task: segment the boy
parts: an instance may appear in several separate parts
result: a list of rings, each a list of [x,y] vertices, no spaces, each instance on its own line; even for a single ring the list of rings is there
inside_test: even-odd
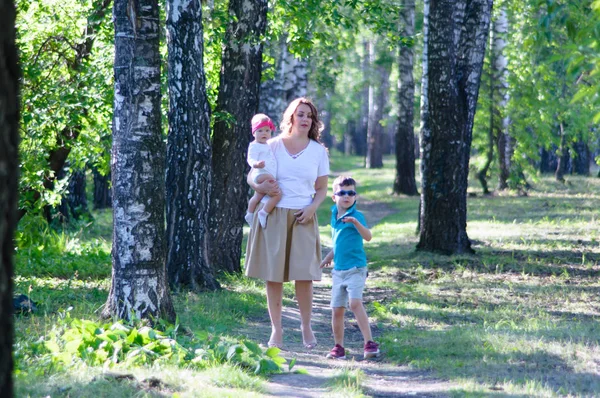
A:
[[[328,266],[334,261],[331,305],[332,309],[332,326],[335,344],[326,358],[341,359],[346,359],[345,350],[343,346],[344,334],[344,315],[348,300],[364,339],[364,359],[379,357],[380,352],[378,345],[372,339],[371,331],[367,314],[363,305],[362,296],[367,275],[367,265],[366,256],[363,246],[363,240],[370,241],[372,237],[371,232],[366,225],[366,221],[362,213],[356,210],[356,182],[351,176],[340,176],[333,181],[333,199],[335,204],[332,208],[332,216],[331,220],[333,248],[321,263],[321,268]]]

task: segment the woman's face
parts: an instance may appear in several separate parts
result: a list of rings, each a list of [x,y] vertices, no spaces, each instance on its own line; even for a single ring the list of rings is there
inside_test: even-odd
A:
[[[312,112],[310,107],[306,104],[300,104],[296,109],[293,115],[292,127],[292,131],[294,131],[308,135],[308,133],[312,125]]]

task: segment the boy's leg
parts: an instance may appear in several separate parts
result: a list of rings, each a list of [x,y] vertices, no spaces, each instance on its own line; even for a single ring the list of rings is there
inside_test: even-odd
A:
[[[372,336],[368,318],[368,316],[362,302],[363,292],[365,286],[367,271],[366,267],[354,269],[351,275],[348,276],[348,291],[351,310],[354,314],[364,339],[365,343],[372,340]]]
[[[344,283],[344,271],[334,270],[332,272],[332,288],[331,297],[332,319],[332,330],[333,332],[335,345],[327,355],[327,358],[334,359],[346,359],[344,347],[343,349],[344,339],[344,318],[346,306],[348,301],[348,297],[345,284]]]
[[[336,307],[332,309],[332,329],[334,337],[334,343],[339,345],[343,347],[344,345],[344,325],[345,307]]]
[[[368,341],[373,341],[368,316],[365,309],[363,304],[362,299],[350,299],[350,307],[357,321],[360,330],[363,336],[364,341],[365,345]]]

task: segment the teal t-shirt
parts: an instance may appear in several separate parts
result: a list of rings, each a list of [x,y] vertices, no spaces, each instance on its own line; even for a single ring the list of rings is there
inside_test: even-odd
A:
[[[363,225],[368,228],[365,218],[362,213],[356,210],[356,203],[351,207],[338,220],[338,212],[336,204],[332,208],[332,216],[331,220],[334,257],[334,270],[346,270],[355,267],[363,267],[367,266],[366,254],[364,250],[362,237],[356,228],[352,223],[344,223],[341,219],[345,216],[351,216],[357,219]]]

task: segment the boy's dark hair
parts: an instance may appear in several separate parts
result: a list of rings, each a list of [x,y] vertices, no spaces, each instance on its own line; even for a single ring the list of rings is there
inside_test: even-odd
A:
[[[345,175],[341,175],[334,180],[332,186],[335,194],[336,190],[336,187],[346,186],[350,186],[351,185],[356,187],[356,181],[350,176]]]

